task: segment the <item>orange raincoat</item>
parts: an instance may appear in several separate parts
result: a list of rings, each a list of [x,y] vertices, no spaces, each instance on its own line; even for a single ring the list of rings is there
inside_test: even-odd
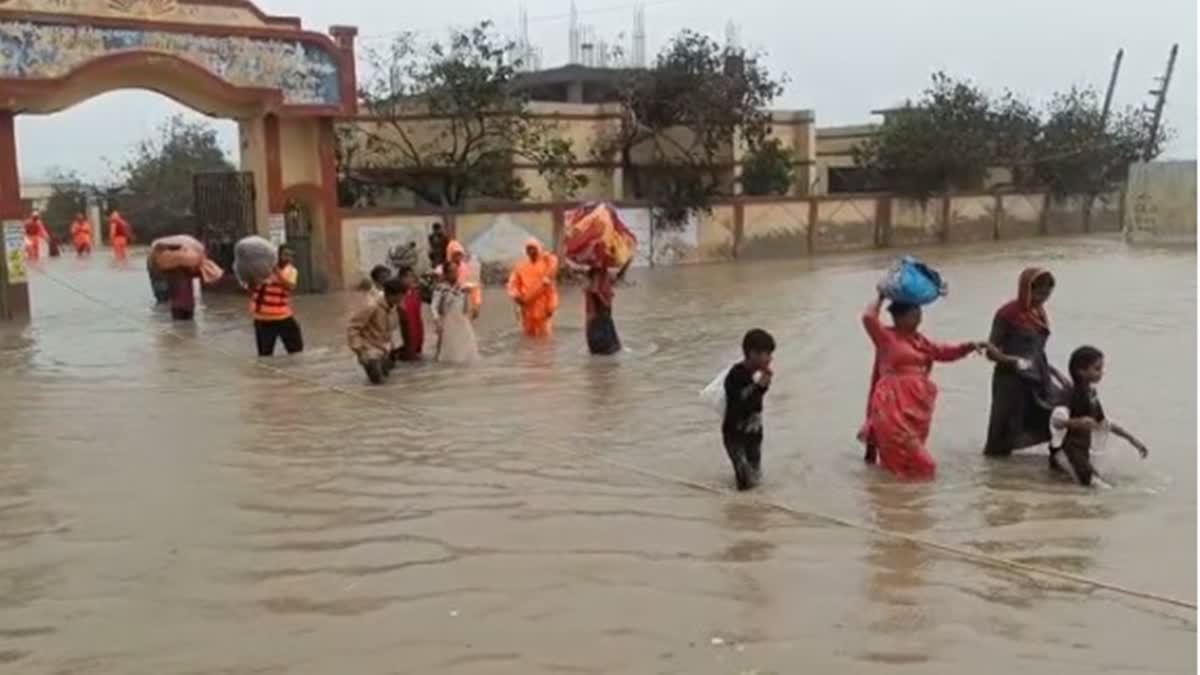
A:
[[[38,212],[34,212],[30,218],[25,224],[25,232],[26,258],[31,261],[36,261],[40,259],[40,246],[43,239],[50,241],[50,235]]]
[[[70,232],[72,240],[72,244],[79,256],[83,256],[91,252],[92,244],[92,228],[90,222],[85,218],[81,217],[77,217],[71,225]]]
[[[558,307],[559,299],[556,283],[558,264],[556,256],[543,250],[541,243],[532,238],[526,242],[526,248],[535,248],[538,253],[536,260],[532,260],[527,256],[521,259],[513,269],[507,285],[508,294],[518,305],[521,323],[524,334],[531,337],[548,337],[552,332],[552,316]]]
[[[110,241],[113,251],[114,259],[118,262],[124,262],[127,257],[127,249],[128,245],[133,238],[132,229],[128,222],[124,220],[120,214],[114,210],[111,215],[109,220],[110,234]]]

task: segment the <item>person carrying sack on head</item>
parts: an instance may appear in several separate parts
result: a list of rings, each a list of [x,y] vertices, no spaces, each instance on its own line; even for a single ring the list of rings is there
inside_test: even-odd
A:
[[[287,245],[279,246],[277,265],[266,281],[251,288],[250,310],[253,317],[259,357],[273,356],[277,340],[282,342],[288,354],[295,354],[303,351],[303,339],[300,324],[295,320],[292,304],[292,295],[298,283],[299,273],[292,263],[293,252]]]

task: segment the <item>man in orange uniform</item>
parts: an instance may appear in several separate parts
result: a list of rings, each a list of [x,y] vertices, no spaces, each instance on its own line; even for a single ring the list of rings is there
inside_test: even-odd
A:
[[[552,317],[558,306],[559,299],[556,283],[558,264],[556,256],[543,250],[539,241],[531,237],[525,244],[526,258],[519,261],[512,271],[507,287],[508,293],[517,305],[524,334],[530,337],[549,337],[552,332]]]
[[[32,262],[36,262],[40,259],[41,241],[44,239],[50,241],[50,235],[38,211],[33,211],[30,217],[25,224],[26,259]]]
[[[277,266],[268,279],[263,283],[251,288],[250,310],[253,316],[258,353],[260,357],[274,356],[276,341],[282,341],[287,352],[292,355],[303,351],[303,340],[301,328],[294,316],[291,299],[292,294],[298,282],[298,270],[292,265],[293,251],[285,245],[279,248]]]
[[[82,258],[90,255],[92,247],[92,228],[90,223],[82,213],[77,213],[70,227],[70,233],[72,240],[72,244],[76,251],[78,257]]]
[[[110,243],[113,249],[114,261],[121,266],[126,263],[128,245],[133,241],[133,232],[129,223],[123,219],[117,210],[113,208],[109,220],[109,227]]]

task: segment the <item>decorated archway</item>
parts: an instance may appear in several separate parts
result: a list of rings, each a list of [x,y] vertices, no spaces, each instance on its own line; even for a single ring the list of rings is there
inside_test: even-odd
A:
[[[328,35],[304,30],[298,18],[268,16],[246,0],[0,0],[0,218],[4,226],[5,265],[0,266],[0,318],[28,318],[29,297],[20,250],[10,250],[26,216],[21,202],[14,120],[17,115],[54,113],[107,91],[134,88],[156,91],[201,112],[239,123],[242,169],[254,174],[256,231],[277,236],[287,229],[270,227],[285,220],[288,193],[302,192],[312,214],[311,246],[315,287],[341,287],[341,243],[336,188],[334,118],[356,113],[355,30],[350,27],[332,27]]]

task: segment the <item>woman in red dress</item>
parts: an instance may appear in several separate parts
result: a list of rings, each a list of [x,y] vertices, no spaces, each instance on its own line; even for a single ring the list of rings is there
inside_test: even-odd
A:
[[[893,327],[885,327],[878,316],[884,299],[880,296],[868,306],[862,317],[863,324],[877,351],[868,401],[867,418],[858,436],[868,447],[867,462],[876,461],[903,479],[933,479],[937,464],[925,447],[939,390],[930,377],[933,362],[955,362],[975,352],[995,350],[984,342],[967,342],[948,344],[932,342],[918,331],[923,314],[919,306],[893,302],[887,308],[893,319]]]

